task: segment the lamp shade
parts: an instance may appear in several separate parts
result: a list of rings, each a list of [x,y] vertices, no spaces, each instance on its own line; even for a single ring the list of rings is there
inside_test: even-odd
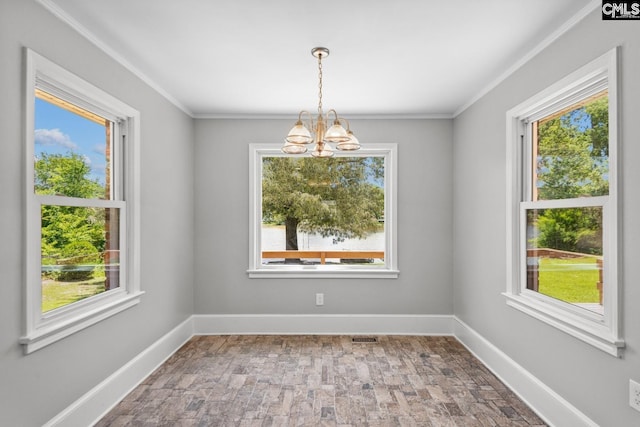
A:
[[[328,143],[324,143],[320,142],[316,144],[314,150],[310,153],[314,157],[331,157],[335,154],[334,153],[332,149]]]
[[[343,151],[355,151],[360,149],[360,144],[358,140],[353,133],[349,130],[348,129],[347,134],[349,136],[349,140],[344,142],[338,143],[336,146],[337,149]]]
[[[337,143],[346,142],[350,139],[346,131],[342,125],[336,120],[333,125],[327,130],[324,136],[324,141],[332,143]]]
[[[310,133],[308,129],[304,125],[301,121],[298,121],[290,131],[285,139],[286,143],[299,144],[307,144],[313,141]]]
[[[293,143],[288,141],[287,140],[281,149],[281,151],[287,154],[302,154],[306,152],[307,151],[307,147],[303,144],[299,143]]]

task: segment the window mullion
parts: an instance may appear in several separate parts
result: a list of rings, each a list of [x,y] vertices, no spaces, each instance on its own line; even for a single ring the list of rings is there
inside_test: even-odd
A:
[[[121,120],[113,123],[113,131],[110,143],[112,148],[111,165],[111,192],[113,200],[126,200],[124,188],[125,188],[125,165],[127,160],[126,157],[126,124]]]
[[[45,195],[35,195],[38,205],[49,205],[62,206],[83,207],[108,208],[122,208],[126,205],[124,201],[114,200],[92,199],[87,199],[63,196]]]
[[[532,123],[528,121],[523,121],[521,124],[521,145],[520,143],[521,151],[522,174],[521,172],[520,177],[522,181],[522,188],[521,201],[529,201],[533,200],[533,178],[534,170],[533,166],[534,162],[532,151],[533,142]]]
[[[518,237],[518,241],[519,243],[517,249],[518,254],[517,258],[518,262],[518,284],[517,288],[519,293],[521,294],[527,290],[527,272],[528,268],[527,245],[527,219],[526,221],[527,210],[524,203],[521,203],[518,215],[519,230]]]
[[[568,199],[556,199],[548,200],[528,201],[522,202],[522,206],[526,209],[570,208],[589,207],[600,207],[605,205],[609,199],[609,196],[597,196],[595,197],[574,198]]]

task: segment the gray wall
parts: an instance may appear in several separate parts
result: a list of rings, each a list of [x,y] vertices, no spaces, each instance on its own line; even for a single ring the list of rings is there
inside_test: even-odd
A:
[[[640,224],[637,219],[640,206],[640,193],[637,188],[640,176],[637,160],[640,156],[640,129],[637,124],[640,108],[640,27],[637,22],[602,21],[598,9],[458,117],[454,123],[454,263],[465,267],[454,269],[455,314],[461,319],[601,426],[625,426],[640,425],[640,415],[628,406],[628,378],[640,379],[640,310],[635,309],[640,303],[640,245]],[[505,224],[506,196],[505,141],[506,111],[617,45],[621,45],[621,74],[622,222],[622,246],[623,326],[627,347],[623,359],[617,359],[507,306],[501,292],[505,292]]]
[[[0,127],[2,134],[0,157],[0,344],[0,426],[31,426],[42,425],[193,313],[193,131],[193,120],[167,102],[155,92],[33,1],[1,0],[0,6]],[[22,46],[29,47],[141,111],[141,191],[141,287],[145,292],[141,304],[27,356],[23,355],[18,340],[22,333],[23,307],[21,296],[23,284],[22,260],[23,198],[23,81]]]
[[[196,120],[196,252],[195,313],[203,314],[452,314],[451,266],[452,202],[451,158],[452,120],[352,120],[351,126],[362,144],[387,142],[398,143],[398,253],[400,277],[396,279],[250,279],[247,275],[249,249],[248,244],[248,187],[249,143],[281,143],[295,120],[212,120]],[[316,308],[314,295],[317,291],[325,293],[325,306]]]

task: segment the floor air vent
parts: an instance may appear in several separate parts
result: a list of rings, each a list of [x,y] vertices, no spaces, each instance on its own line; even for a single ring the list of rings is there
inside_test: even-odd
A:
[[[378,341],[379,340],[375,337],[353,337],[352,340],[353,343],[377,343]]]

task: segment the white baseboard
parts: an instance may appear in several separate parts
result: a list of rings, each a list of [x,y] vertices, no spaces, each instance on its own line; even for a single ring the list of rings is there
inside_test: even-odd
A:
[[[449,315],[193,315],[195,335],[266,334],[270,335],[279,334],[287,335],[298,334],[335,335],[367,334],[406,335],[453,335],[453,316]]]
[[[175,328],[95,387],[48,422],[44,427],[89,426],[96,422],[194,335],[292,334],[339,335],[453,335],[551,426],[574,426],[599,427],[594,422],[483,337],[459,319],[451,315],[193,315]]]
[[[94,424],[174,353],[188,340],[193,336],[192,316],[190,317],[138,355],[45,424],[45,427],[63,427],[90,426]]]
[[[454,321],[454,336],[502,381],[512,390],[530,407],[551,426],[561,427],[565,426],[598,427],[598,424],[593,421],[499,349],[463,322],[456,317]]]

